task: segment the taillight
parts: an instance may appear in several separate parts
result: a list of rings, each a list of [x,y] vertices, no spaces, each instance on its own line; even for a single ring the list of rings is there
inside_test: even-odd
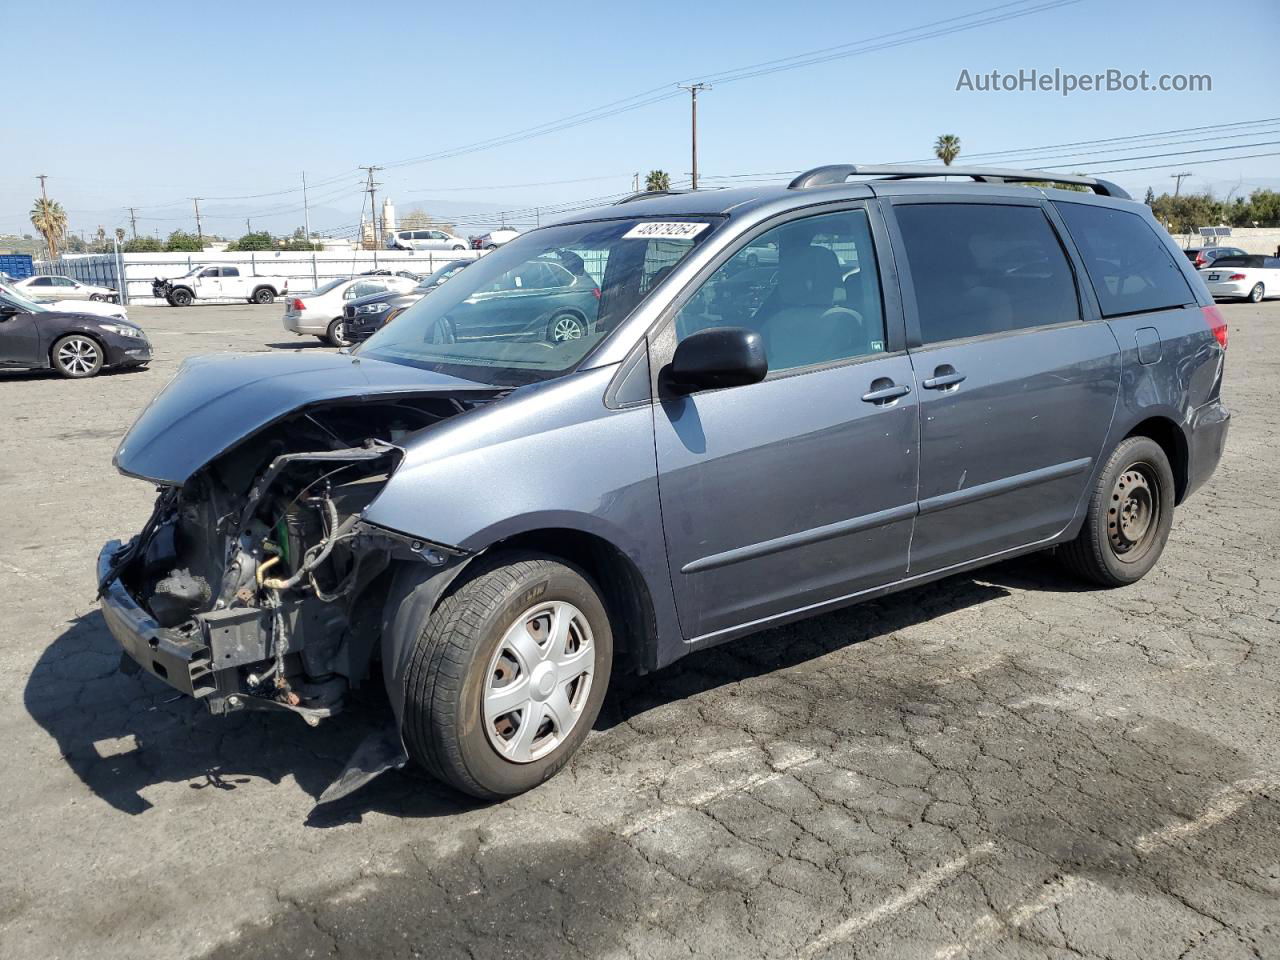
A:
[[[1205,265],[1207,261],[1203,254],[1197,254],[1195,261],[1197,267]]]
[[[601,290],[597,287],[593,287],[592,293],[594,298],[598,301],[601,299]]]
[[[1236,273],[1229,276],[1228,279],[1230,281],[1240,281],[1246,279],[1246,275],[1242,273]]]
[[[292,309],[296,312],[301,312],[306,308],[302,300],[298,298],[294,298],[292,301]]]
[[[1228,345],[1228,331],[1226,322],[1219,308],[1215,305],[1202,307],[1202,313],[1212,333],[1224,351]]]

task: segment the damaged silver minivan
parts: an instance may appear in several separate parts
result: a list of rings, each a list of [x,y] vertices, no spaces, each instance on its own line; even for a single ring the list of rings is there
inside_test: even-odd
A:
[[[1219,398],[1228,332],[1201,281],[1148,211],[1105,180],[954,167],[942,183],[935,168],[833,166],[810,171],[784,187],[637,196],[519,236],[409,308],[352,353],[223,355],[190,359],[134,424],[114,456],[118,470],[159,486],[154,513],[137,537],[105,545],[98,562],[103,612],[130,669],[142,668],[221,714],[253,708],[295,713],[313,725],[339,712],[353,687],[384,682],[396,725],[365,743],[323,800],[345,794],[381,771],[411,759],[461,790],[486,799],[514,795],[552,776],[588,735],[615,670],[653,671],[695,649],[1022,553],[1053,548],[1075,572],[1105,587],[1135,582],[1157,562],[1178,506],[1215,470],[1230,420]]]

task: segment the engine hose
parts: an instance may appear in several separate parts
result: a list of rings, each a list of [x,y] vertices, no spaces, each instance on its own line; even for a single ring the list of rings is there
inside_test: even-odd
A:
[[[290,589],[300,583],[306,578],[327,559],[337,542],[345,537],[358,520],[358,515],[353,514],[339,525],[336,509],[330,500],[324,500],[325,505],[330,517],[330,534],[319,547],[319,552],[312,556],[315,547],[308,551],[298,569],[289,579],[261,579],[263,566],[259,567],[259,583],[266,589],[280,591]]]

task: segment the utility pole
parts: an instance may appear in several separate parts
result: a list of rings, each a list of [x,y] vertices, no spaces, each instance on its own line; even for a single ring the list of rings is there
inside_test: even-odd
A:
[[[374,173],[384,168],[380,166],[369,165],[371,166],[361,166],[360,169],[366,170],[368,174],[368,184],[366,189],[370,196],[371,214],[373,226],[374,250],[378,249],[381,243],[377,210],[376,205],[376,188],[382,184],[374,182]]]
[[[304,204],[304,229],[305,239],[309,244],[311,240],[309,225],[309,215],[307,195],[307,187],[305,171],[302,171],[302,188]]]
[[[712,89],[711,85],[706,83],[694,83],[689,85],[676,84],[681,89],[689,90],[691,97],[691,143],[692,151],[691,184],[693,191],[698,189],[698,159],[697,136],[697,96],[699,91]]]
[[[193,197],[192,199],[194,206],[198,240],[199,239],[203,243],[202,227],[199,206],[200,197]]]
[[[638,171],[633,174],[633,192],[638,193],[639,191],[640,180],[639,179],[640,175]]]
[[[128,207],[130,218],[132,234],[133,239],[137,240],[136,215],[136,208],[132,207]]]
[[[1171,175],[1171,179],[1175,179],[1175,198],[1179,196],[1181,183],[1183,179],[1193,175],[1191,172],[1183,172]]]
[[[40,174],[42,175],[37,175],[37,179],[39,179],[41,184],[42,198],[47,202],[46,181],[48,175]]]
[[[246,233],[252,233],[250,218],[246,218],[245,222],[246,224]]]

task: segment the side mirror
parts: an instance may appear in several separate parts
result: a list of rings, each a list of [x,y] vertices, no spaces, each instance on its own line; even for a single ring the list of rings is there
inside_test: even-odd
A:
[[[701,390],[745,385],[760,382],[769,372],[763,339],[758,332],[741,327],[712,327],[695,332],[679,343],[667,371],[667,384],[675,393],[688,394]]]

